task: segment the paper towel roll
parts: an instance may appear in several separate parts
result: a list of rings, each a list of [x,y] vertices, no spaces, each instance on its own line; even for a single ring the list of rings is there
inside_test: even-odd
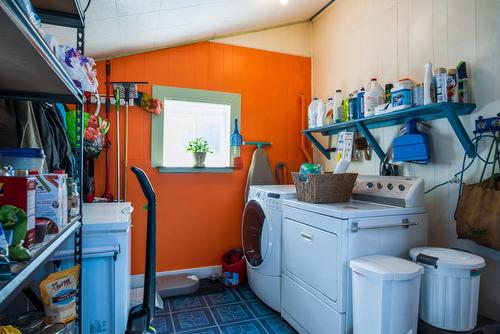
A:
[[[44,37],[45,40],[53,54],[57,54],[59,44],[55,36],[50,34],[46,34]]]

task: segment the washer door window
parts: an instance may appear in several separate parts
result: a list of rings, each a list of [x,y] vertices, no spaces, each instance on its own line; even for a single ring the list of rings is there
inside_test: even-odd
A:
[[[246,205],[243,218],[243,228],[242,235],[244,252],[248,263],[253,267],[258,267],[264,260],[269,242],[269,233],[264,212],[260,204],[256,200],[251,200]]]

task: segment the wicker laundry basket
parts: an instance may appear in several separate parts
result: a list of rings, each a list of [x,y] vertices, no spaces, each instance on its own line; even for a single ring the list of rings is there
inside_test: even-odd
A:
[[[299,180],[299,173],[292,173],[292,175],[297,192],[298,200],[313,203],[331,203],[348,202],[352,193],[358,174],[354,173],[335,174],[331,173],[317,174],[311,174],[306,176],[307,180]]]

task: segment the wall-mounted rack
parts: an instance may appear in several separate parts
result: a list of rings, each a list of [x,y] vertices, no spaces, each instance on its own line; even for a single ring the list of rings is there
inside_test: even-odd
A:
[[[367,140],[377,155],[382,161],[385,160],[386,155],[369,130],[372,129],[404,124],[407,120],[414,118],[420,121],[428,121],[447,118],[456,135],[468,156],[472,158],[476,154],[470,138],[458,116],[469,114],[475,109],[476,104],[444,103],[435,103],[429,105],[413,107],[406,109],[349,121],[321,127],[301,131],[327,159],[331,158],[331,149],[324,147],[314,136],[315,133],[325,136],[329,136],[337,134],[343,131],[359,131]]]
[[[271,142],[257,141],[244,141],[243,144],[245,146],[256,146],[260,149],[264,147],[262,146],[272,146],[272,144]]]

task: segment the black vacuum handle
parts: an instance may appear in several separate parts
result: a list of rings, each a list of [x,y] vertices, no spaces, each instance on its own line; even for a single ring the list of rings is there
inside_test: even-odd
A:
[[[133,166],[135,167],[131,167],[131,171],[135,174],[143,192],[148,202],[152,201],[155,202],[156,200],[155,192],[153,188],[149,179],[146,174],[141,168],[137,167]]]
[[[147,215],[147,227],[146,250],[146,259],[145,270],[144,287],[143,306],[148,308],[149,312],[149,323],[151,322],[153,317],[155,308],[156,286],[156,198],[154,190],[149,179],[146,174],[141,168],[135,167],[131,167],[132,172],[136,175],[137,179],[148,202]]]

